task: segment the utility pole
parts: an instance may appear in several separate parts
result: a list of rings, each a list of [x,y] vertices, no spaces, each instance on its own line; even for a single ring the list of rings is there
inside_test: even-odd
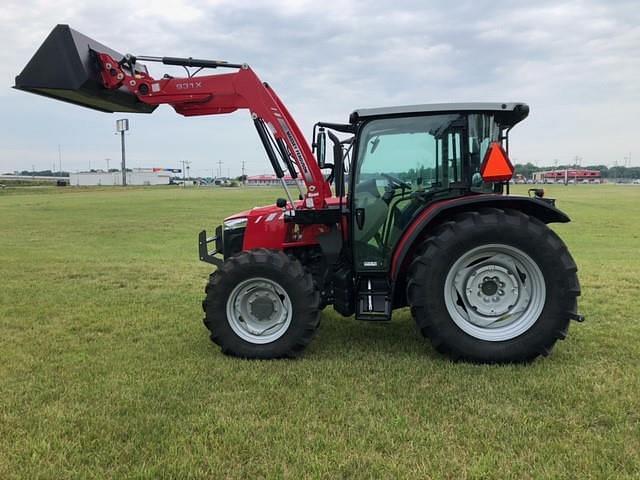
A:
[[[109,167],[110,161],[111,159],[109,158],[104,159],[106,160],[107,167],[107,171],[108,173],[110,169]]]
[[[245,160],[242,160],[242,174],[241,179],[243,185],[245,182]]]
[[[583,158],[577,155],[575,157],[575,165],[576,165],[574,169],[574,184],[577,184],[578,182],[578,171],[577,171],[580,167],[580,166],[582,159]]]
[[[126,173],[125,150],[125,133],[129,128],[129,124],[128,119],[121,119],[116,121],[116,129],[121,135],[121,154],[122,158],[121,162],[122,174],[122,186],[126,186]]]
[[[220,160],[217,162],[218,166],[218,177],[222,177],[222,163],[224,163]]]
[[[61,146],[59,143],[58,145],[59,169],[60,174],[62,173],[61,156]]]

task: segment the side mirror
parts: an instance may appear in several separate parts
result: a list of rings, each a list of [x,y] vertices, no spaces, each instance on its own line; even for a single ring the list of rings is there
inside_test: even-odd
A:
[[[318,132],[316,141],[317,155],[317,161],[320,168],[325,168],[326,152],[326,136],[325,129],[321,127]]]

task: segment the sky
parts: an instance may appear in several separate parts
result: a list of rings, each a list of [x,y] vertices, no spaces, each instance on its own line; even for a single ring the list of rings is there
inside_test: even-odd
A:
[[[0,109],[0,173],[26,169],[50,169],[61,157],[63,170],[77,171],[120,164],[120,144],[115,132],[115,120],[129,117],[131,129],[127,137],[127,167],[180,168],[180,161],[191,161],[191,174],[205,177],[217,172],[220,161],[223,175],[239,176],[243,159],[248,175],[271,172],[247,110],[225,115],[183,118],[166,105],[151,114],[107,114],[11,89],[17,76],[55,24],[63,23],[124,54],[220,59],[249,65],[277,91],[309,139],[315,121],[346,122],[350,112],[358,108],[410,104],[469,101],[525,102],[531,106],[531,115],[511,132],[511,159],[519,163],[531,162],[540,166],[573,163],[578,156],[581,164],[640,165],[640,5],[635,1],[497,1],[419,1],[343,0],[339,2],[255,0],[161,1],[148,2],[73,0],[4,0],[0,15]],[[150,64],[150,73],[159,78],[164,72],[180,76],[182,71]]]

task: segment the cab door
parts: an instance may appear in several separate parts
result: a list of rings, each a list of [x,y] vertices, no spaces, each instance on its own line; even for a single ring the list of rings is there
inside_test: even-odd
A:
[[[453,186],[463,184],[463,141],[466,124],[464,115],[456,114],[435,115],[371,120],[360,129],[356,165],[353,175],[352,199],[354,263],[355,272],[388,272],[393,250],[402,234],[416,214],[427,202],[428,194],[439,190],[446,191]]]

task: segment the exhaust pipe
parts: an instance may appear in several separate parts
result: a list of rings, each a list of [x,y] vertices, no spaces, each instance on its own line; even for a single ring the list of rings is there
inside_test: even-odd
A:
[[[123,87],[116,90],[109,90],[104,87],[100,78],[99,66],[93,52],[107,53],[116,60],[121,60],[125,56],[72,29],[67,25],[60,25],[55,27],[16,79],[14,88],[82,106],[103,112],[152,113],[158,105],[148,105],[141,102],[132,94]],[[146,71],[146,67],[136,64],[136,72]]]

